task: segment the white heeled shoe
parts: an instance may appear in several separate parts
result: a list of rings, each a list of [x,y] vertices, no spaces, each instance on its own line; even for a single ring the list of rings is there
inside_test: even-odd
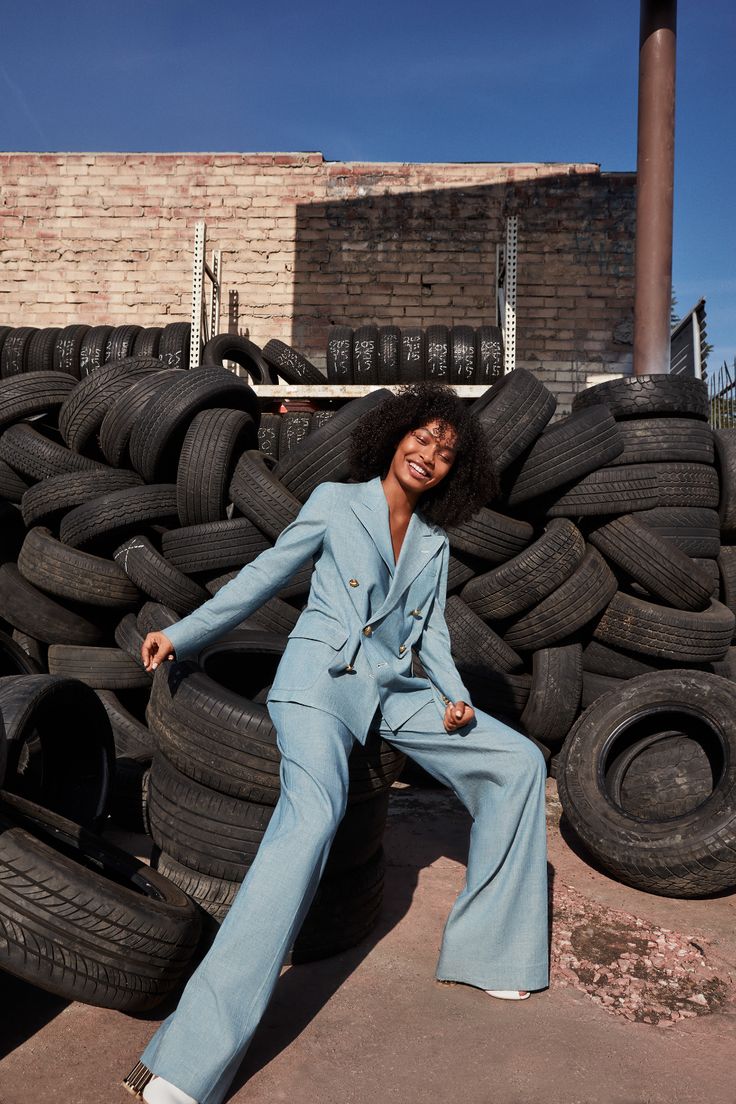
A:
[[[142,1100],[147,1104],[199,1104],[195,1099],[164,1079],[156,1075],[143,1087]]]
[[[530,991],[508,990],[483,990],[487,993],[492,996],[508,1000],[522,1000],[527,999],[530,995]]]

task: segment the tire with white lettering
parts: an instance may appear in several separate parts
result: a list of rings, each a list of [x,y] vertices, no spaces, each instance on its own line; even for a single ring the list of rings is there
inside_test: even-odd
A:
[[[450,334],[448,327],[440,325],[428,326],[426,333],[426,358],[425,379],[434,380],[449,384],[451,377]]]
[[[353,329],[346,326],[331,326],[328,334],[327,353],[327,382],[338,384],[353,384]]]
[[[276,339],[272,339],[267,342],[262,351],[263,359],[274,368],[278,375],[288,383],[315,384],[323,384],[325,380],[323,373],[305,357],[300,354],[292,347]]]
[[[500,327],[492,326],[482,326],[477,328],[475,332],[476,352],[476,371],[473,383],[491,386],[503,374],[503,339]]]
[[[130,1012],[152,1009],[176,991],[185,978],[198,945],[202,925],[195,906],[181,890],[143,862],[69,820],[15,795],[4,793],[0,799],[0,917],[0,964],[6,971],[65,999]]]
[[[727,679],[701,672],[679,670],[647,674],[627,681],[618,691],[600,697],[580,716],[563,746],[557,772],[560,799],[568,823],[599,863],[618,880],[643,890],[672,897],[702,897],[733,888],[736,875],[736,685]],[[628,792],[628,779],[635,782],[633,795]],[[640,804],[645,793],[649,807]],[[669,766],[664,773],[662,755]]]
[[[416,382],[426,377],[426,331],[420,327],[402,327],[399,348],[399,382]]]
[[[576,411],[595,404],[605,403],[616,418],[662,416],[699,418],[707,422],[709,414],[709,399],[705,380],[662,374],[626,376],[589,387],[577,394],[573,400],[572,409]]]
[[[123,325],[114,328],[108,339],[105,354],[105,364],[133,357],[133,349],[136,339],[142,331],[142,327],[135,325]]]
[[[28,349],[32,338],[37,331],[36,327],[19,327],[12,330],[7,334],[0,353],[0,378],[5,380],[27,372],[27,365]]]
[[[132,356],[153,357],[158,357],[160,343],[163,332],[163,327],[149,327],[141,330],[135,339],[132,351]]]
[[[159,341],[158,358],[162,360],[165,367],[186,370],[190,369],[191,325],[187,322],[182,323],[171,323],[164,328]]]
[[[136,535],[127,539],[115,550],[113,557],[116,563],[136,586],[140,590],[154,600],[165,604],[183,616],[190,613],[208,599],[209,595],[201,586],[171,564],[157,551],[145,536]]]
[[[472,327],[463,325],[451,326],[449,339],[450,355],[450,382],[461,385],[474,383],[476,374],[475,345],[475,333]]]
[[[381,326],[378,332],[378,381],[382,383],[394,383],[399,381],[399,345],[402,334],[398,326]]]
[[[391,394],[386,389],[380,388],[347,403],[337,410],[328,423],[311,433],[280,460],[273,470],[273,475],[303,504],[318,484],[327,481],[346,481],[350,475],[350,448],[352,433],[360,418],[380,405]]]
[[[291,410],[280,415],[278,459],[285,459],[288,453],[309,434],[312,412],[306,411]]]
[[[83,378],[102,366],[105,361],[105,355],[108,341],[113,331],[113,326],[97,326],[89,329],[82,339],[79,355],[79,377]]]
[[[81,378],[81,368],[80,361],[82,344],[90,329],[87,325],[72,324],[61,329],[55,344],[53,360],[53,369]]]
[[[378,346],[379,334],[378,327],[374,325],[361,326],[353,332],[353,366],[354,384],[374,384],[380,382],[378,366]]]
[[[279,442],[281,419],[281,415],[277,414],[264,412],[261,416],[261,420],[258,429],[258,449],[266,456],[270,456],[276,461],[279,455]]]

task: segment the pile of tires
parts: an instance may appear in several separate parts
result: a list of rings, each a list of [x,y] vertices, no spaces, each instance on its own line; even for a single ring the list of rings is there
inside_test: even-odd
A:
[[[159,358],[163,366],[188,369],[190,361],[190,323],[171,323],[163,327],[144,327],[133,324],[119,326],[72,324],[65,327],[22,327],[0,326],[0,380],[31,371],[59,371],[80,379],[107,363],[134,356]]]
[[[181,681],[219,714],[224,698],[238,698],[240,721],[232,713],[221,738],[245,740],[244,723],[266,766],[257,786],[232,787],[232,780],[199,772],[195,712],[176,723],[160,692],[150,704],[152,680],[139,661],[142,638],[151,628],[163,628],[205,601],[234,572],[269,546],[302,506],[274,475],[276,461],[258,448],[259,402],[246,380],[215,364],[188,371],[166,367],[155,357],[129,357],[103,365],[79,379],[61,371],[28,371],[0,380],[0,656],[5,656],[6,676],[20,695],[23,677],[76,689],[78,701],[55,690],[59,736],[74,732],[64,745],[68,770],[56,767],[62,741],[51,742],[45,731],[54,721],[49,707],[18,743],[10,704],[0,705],[8,732],[1,738],[9,819],[21,808],[9,800],[33,802],[35,831],[53,814],[95,833],[109,818],[126,828],[149,831],[156,845],[146,910],[174,908],[155,936],[171,947],[146,982],[152,942],[131,958],[133,975],[146,959],[137,982],[121,975],[119,987],[80,983],[96,976],[95,963],[79,952],[78,971],[63,971],[63,960],[80,950],[70,937],[60,936],[59,967],[55,975],[21,949],[14,960],[27,962],[25,977],[64,995],[132,1009],[161,1000],[180,979],[203,929],[206,938],[223,915],[247,869],[278,796],[279,755],[263,697],[308,590],[311,572],[306,568],[263,607],[199,669],[169,664],[157,677]],[[389,788],[404,760],[377,738],[351,762],[350,805],[317,897],[291,952],[293,962],[330,954],[362,939],[376,922],[381,905],[384,872],[381,845]],[[255,658],[248,665],[264,675],[251,700],[224,683],[229,662],[242,663],[243,649]],[[79,886],[77,865],[89,865],[90,840],[64,848],[69,886]],[[99,838],[100,876],[122,887],[121,863]],[[228,816],[233,839],[227,861],[217,852],[216,815]],[[344,441],[364,406],[336,414],[336,442]],[[111,898],[97,883],[88,894],[112,910]],[[136,895],[141,863],[128,868],[130,893]],[[171,743],[189,732],[187,755]],[[8,916],[21,916],[22,906],[8,901]],[[25,837],[29,839],[31,813],[23,809]],[[33,897],[36,881],[30,879],[23,893]],[[28,928],[28,940],[39,944],[38,930]],[[188,815],[189,838],[180,831]]]
[[[434,325],[426,328],[366,325],[356,329],[338,324],[330,328],[327,347],[327,379],[332,384],[366,384],[412,382],[427,379],[456,384],[490,385],[503,373],[503,346],[501,329],[495,326],[472,327],[465,325],[448,326]]]

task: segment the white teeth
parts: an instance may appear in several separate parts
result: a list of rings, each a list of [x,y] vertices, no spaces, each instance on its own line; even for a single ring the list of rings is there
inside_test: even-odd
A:
[[[423,478],[428,478],[430,474],[411,461],[408,461],[409,466],[414,470],[416,470]]]

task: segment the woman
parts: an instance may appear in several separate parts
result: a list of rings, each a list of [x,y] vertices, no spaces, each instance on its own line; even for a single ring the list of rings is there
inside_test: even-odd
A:
[[[348,757],[355,738],[364,743],[370,727],[454,790],[473,816],[466,884],[454,903],[443,933],[436,978],[470,984],[504,999],[522,999],[548,984],[546,840],[544,808],[545,763],[534,743],[481,710],[475,710],[452,658],[445,618],[449,542],[444,527],[466,521],[497,492],[492,462],[483,429],[448,385],[408,384],[360,420],[351,440],[352,483],[320,483],[276,542],[200,608],[164,632],[149,633],[141,649],[146,669],[193,654],[240,622],[271,596],[310,558],[315,562],[308,602],[291,634],[267,698],[280,752],[280,798],[254,860],[210,950],[188,982],[176,1010],[161,1025],[123,1084],[149,1104],[221,1104],[275,987],[281,967],[313,899],[348,796]],[[427,677],[411,676],[413,646]]]

